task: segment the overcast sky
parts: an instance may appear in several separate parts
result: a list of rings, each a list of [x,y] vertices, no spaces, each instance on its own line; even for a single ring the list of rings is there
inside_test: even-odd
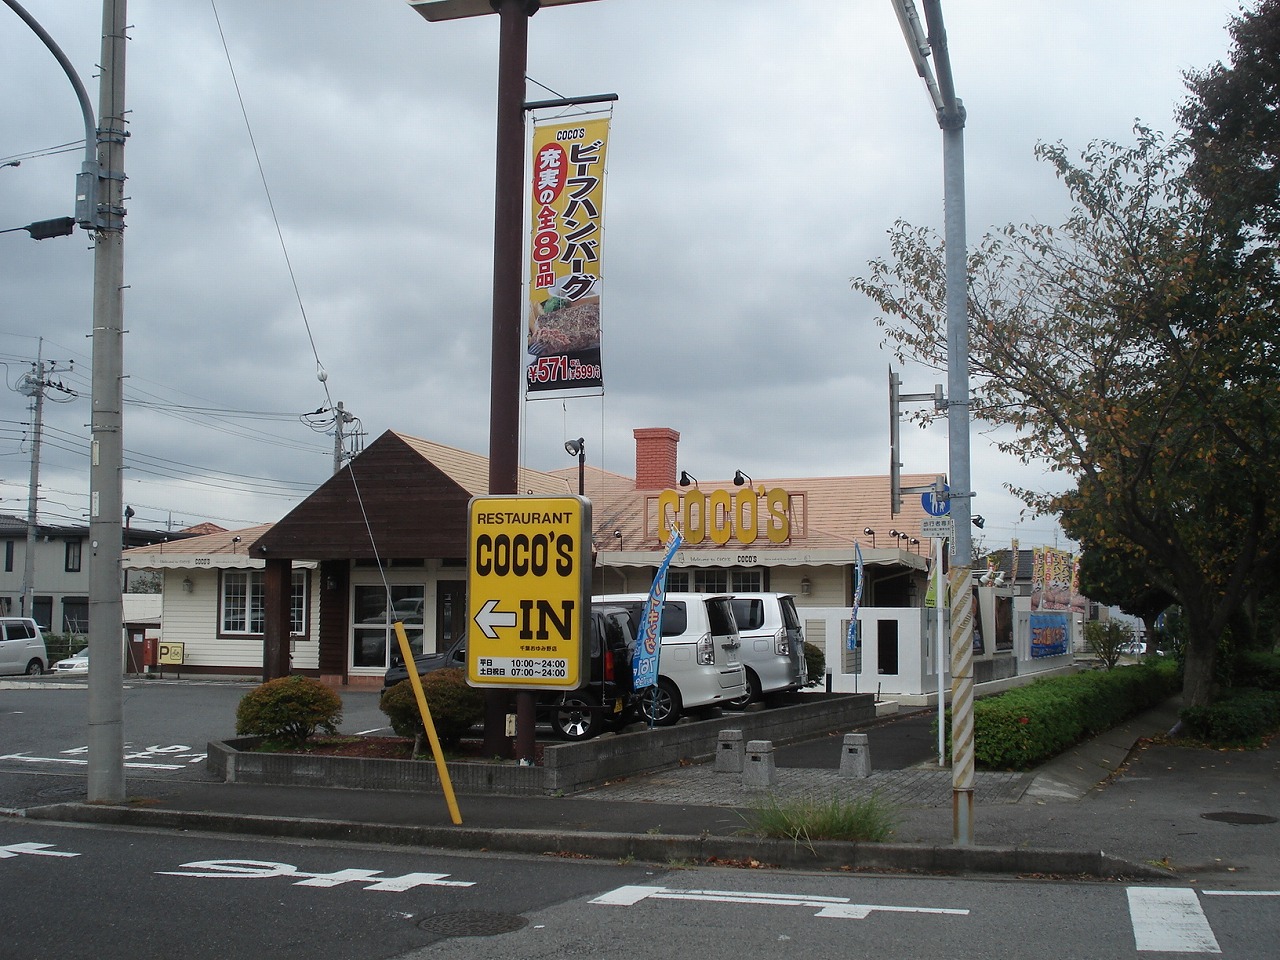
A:
[[[126,84],[131,136],[127,144],[125,498],[143,527],[213,522],[230,527],[277,520],[332,472],[333,440],[298,418],[327,404],[311,343],[328,374],[330,397],[358,416],[371,441],[388,428],[485,454],[488,447],[497,17],[431,24],[398,0],[131,0]],[[942,229],[941,135],[888,0],[599,0],[541,11],[529,22],[529,99],[616,92],[605,207],[604,398],[525,402],[521,462],[538,470],[572,467],[563,440],[584,436],[589,463],[632,476],[634,427],[670,427],[680,432],[680,467],[706,481],[744,470],[755,479],[888,474],[887,353],[870,302],[850,290],[849,279],[888,253],[887,232],[897,218]],[[1232,0],[942,0],[957,91],[969,113],[965,136],[968,240],[1009,222],[1060,222],[1066,211],[1064,189],[1032,154],[1037,141],[1129,140],[1135,118],[1166,131],[1185,92],[1182,74],[1225,58]],[[41,473],[41,520],[57,523],[86,519],[93,256],[85,233],[35,242],[22,232],[0,235],[0,511],[25,515],[30,460],[28,399],[14,389],[42,346],[68,393],[50,390]],[[0,5],[1,164],[0,229],[71,214],[83,126],[72,89],[53,57],[8,7]],[[1062,481],[1001,458],[975,423],[972,474],[987,548],[1056,542],[1053,520],[1026,518],[1001,483],[1058,489]],[[97,102],[101,0],[24,0],[23,5],[60,43]],[[904,472],[946,472],[947,429],[903,427]],[[945,375],[906,369],[904,391],[926,392]],[[296,281],[294,288],[255,158],[255,142]]]

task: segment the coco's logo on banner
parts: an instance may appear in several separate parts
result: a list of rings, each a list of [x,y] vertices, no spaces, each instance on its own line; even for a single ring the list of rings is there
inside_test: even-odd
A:
[[[732,491],[718,490],[707,493],[697,490],[682,493],[674,489],[664,490],[658,496],[658,535],[660,542],[666,542],[672,524],[681,528],[685,545],[694,545],[709,541],[721,546],[732,540],[744,544],[752,544],[763,538],[774,544],[786,542],[791,537],[790,497],[785,489],[761,487]]]

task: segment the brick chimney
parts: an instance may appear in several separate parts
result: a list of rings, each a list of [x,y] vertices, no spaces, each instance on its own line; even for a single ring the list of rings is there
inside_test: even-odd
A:
[[[680,433],[668,428],[638,428],[633,430],[636,446],[636,460],[635,483],[637,490],[656,490],[674,488],[676,484],[677,449]]]

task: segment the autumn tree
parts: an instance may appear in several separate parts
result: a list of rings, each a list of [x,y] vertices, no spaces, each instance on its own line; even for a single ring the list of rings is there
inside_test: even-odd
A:
[[[1039,145],[1037,155],[1052,165],[1074,204],[1062,225],[1024,224],[987,235],[970,253],[968,310],[972,416],[998,428],[996,445],[1027,463],[1038,462],[1075,484],[1067,494],[1015,490],[1036,512],[1076,514],[1097,549],[1116,549],[1134,557],[1144,578],[1180,603],[1189,623],[1184,694],[1191,705],[1212,702],[1216,644],[1258,577],[1275,566],[1279,528],[1275,491],[1280,445],[1271,443],[1280,425],[1276,386],[1280,353],[1270,294],[1256,284],[1186,175],[1187,143],[1138,126],[1133,146],[1095,141],[1075,160],[1062,145]],[[891,259],[871,261],[868,274],[852,282],[884,311],[877,320],[897,358],[946,368],[943,244],[935,232],[899,222],[890,233]]]

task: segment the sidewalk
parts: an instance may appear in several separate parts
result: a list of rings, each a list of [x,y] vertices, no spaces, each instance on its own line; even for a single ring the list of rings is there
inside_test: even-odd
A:
[[[712,764],[686,766],[619,781],[570,797],[458,796],[463,825],[452,825],[444,796],[378,791],[262,786],[200,781],[149,781],[136,785],[127,805],[62,804],[25,810],[26,817],[261,835],[334,839],[545,855],[554,853],[657,862],[761,863],[800,869],[918,870],[931,872],[1027,874],[1204,883],[1211,886],[1280,889],[1280,753],[1273,746],[1257,751],[1220,752],[1141,743],[1142,738],[1161,735],[1176,722],[1177,703],[1171,702],[1071,751],[1029,774],[979,772],[974,781],[974,844],[959,847],[953,841],[951,772],[937,767],[936,747],[929,742],[927,714],[911,714],[883,720],[859,732],[868,732],[873,771],[865,780],[839,776],[841,737],[830,737],[778,749],[774,795],[856,796],[874,793],[898,806],[901,819],[890,844],[798,843],[741,836],[750,807],[762,797],[735,774],[716,773]]]

